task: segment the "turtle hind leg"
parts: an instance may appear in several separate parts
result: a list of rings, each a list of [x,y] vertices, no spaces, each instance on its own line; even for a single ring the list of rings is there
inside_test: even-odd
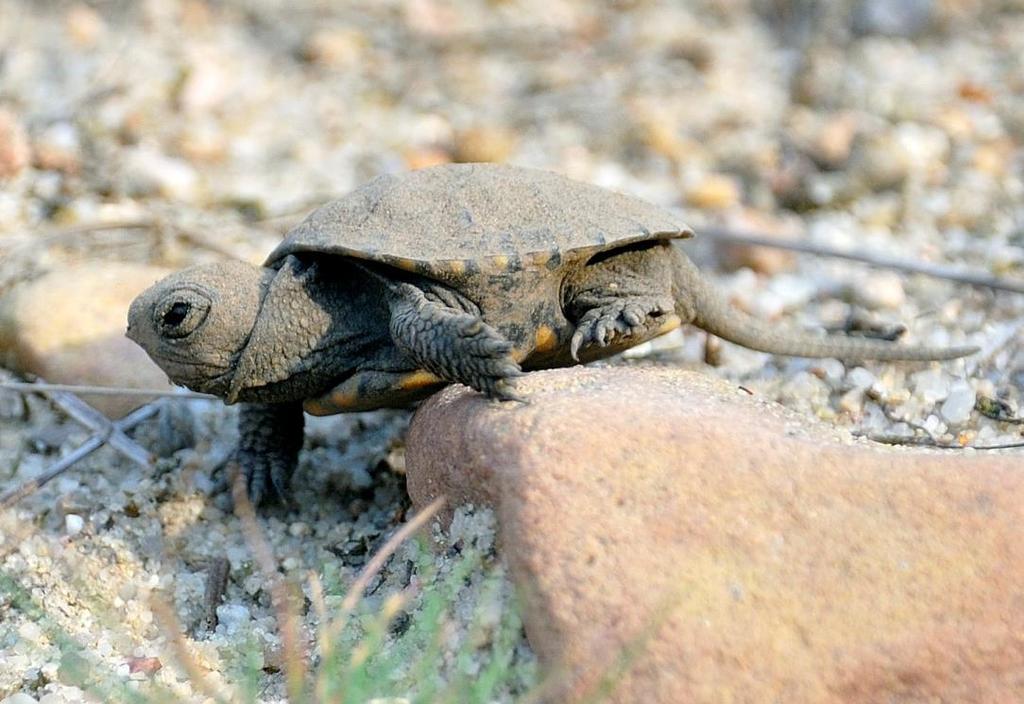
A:
[[[274,497],[283,503],[288,504],[290,478],[297,465],[299,452],[302,448],[304,420],[301,403],[260,404],[246,403],[241,406],[239,417],[239,444],[232,459],[245,479],[247,494],[254,507],[258,507],[266,497]]]
[[[572,358],[578,361],[582,350],[584,358],[597,358],[606,354],[605,347],[617,351],[647,340],[675,328],[680,324],[671,290],[671,272],[662,245],[623,250],[607,254],[591,262],[568,282],[565,308],[567,316],[576,326],[570,345]]]
[[[412,358],[419,366],[444,380],[462,383],[495,398],[506,400],[521,400],[514,390],[515,378],[523,373],[512,355],[513,344],[495,329],[486,323],[478,313],[468,311],[465,306],[456,308],[408,283],[402,282],[390,284],[389,305],[391,310],[390,331],[395,344]]]
[[[570,342],[570,352],[573,359],[579,361],[579,350],[596,347],[604,348],[617,343],[639,343],[679,325],[679,319],[674,313],[671,299],[653,296],[611,297],[586,310],[576,322],[576,329]]]

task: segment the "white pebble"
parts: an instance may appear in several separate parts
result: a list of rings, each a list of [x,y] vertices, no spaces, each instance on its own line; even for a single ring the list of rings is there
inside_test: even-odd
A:
[[[930,414],[925,420],[922,425],[927,432],[932,435],[937,435],[945,432],[946,428],[945,424],[934,414]]]
[[[16,693],[0,701],[0,704],[38,704],[37,700],[29,695],[22,693]]]
[[[246,606],[238,604],[223,604],[217,607],[218,626],[222,626],[229,635],[234,634],[240,628],[248,623],[250,619],[250,612]]]
[[[76,514],[67,514],[65,517],[65,526],[66,532],[70,535],[77,535],[84,529],[84,519],[80,516]]]
[[[911,382],[915,395],[919,396],[924,403],[933,404],[944,399],[949,395],[951,386],[943,371],[938,369],[930,369],[911,375]]]
[[[192,200],[197,194],[199,178],[192,166],[183,160],[168,156],[153,148],[139,147],[128,152],[125,158],[125,168],[129,183],[130,193],[143,195],[156,192],[173,199],[187,201]]]
[[[839,401],[839,408],[850,415],[857,416],[863,411],[865,394],[863,387],[855,387],[842,395]]]
[[[37,643],[43,638],[43,633],[39,625],[31,621],[26,621],[19,626],[17,630],[19,637],[24,640],[33,643]]]
[[[859,286],[854,289],[855,299],[862,305],[870,309],[879,309],[883,308],[892,309],[898,308],[906,301],[906,296],[902,281],[899,275],[889,272],[872,274]]]
[[[826,381],[833,385],[837,382],[842,379],[845,373],[845,365],[840,361],[836,359],[823,359],[814,361],[813,367],[819,370],[824,376]]]
[[[852,387],[858,389],[868,389],[875,383],[876,377],[869,371],[862,367],[855,367],[847,373],[847,380]]]
[[[940,410],[942,417],[951,425],[961,425],[970,419],[975,405],[976,395],[972,387],[963,381],[954,385]]]
[[[817,292],[817,285],[809,278],[788,274],[783,274],[773,278],[768,285],[768,293],[776,297],[784,310],[795,310],[803,307],[812,299]]]

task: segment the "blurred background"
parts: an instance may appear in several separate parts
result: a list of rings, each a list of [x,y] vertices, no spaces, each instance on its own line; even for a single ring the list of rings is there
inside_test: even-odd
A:
[[[199,224],[209,244],[226,244],[232,233],[221,222],[249,223],[305,210],[376,175],[448,161],[504,161],[550,169],[692,211],[698,221],[801,213],[805,229],[838,213],[859,220],[858,238],[894,231],[922,246],[935,231],[971,233],[973,246],[995,248],[1021,232],[1021,140],[1024,128],[1024,4],[1018,0],[739,0],[678,2],[550,0],[412,0],[378,2],[175,0],[69,2],[1,0],[0,25],[0,234],[26,236],[41,228],[160,214],[182,224]]]

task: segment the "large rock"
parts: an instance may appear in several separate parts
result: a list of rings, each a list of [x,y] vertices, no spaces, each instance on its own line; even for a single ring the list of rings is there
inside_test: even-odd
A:
[[[442,492],[453,501],[491,504],[497,510],[502,550],[524,598],[527,636],[543,661],[568,684],[551,701],[577,701],[607,678],[617,684],[609,701],[654,703],[759,702],[871,704],[877,702],[1024,702],[1024,463],[1020,456],[896,450],[855,442],[713,378],[670,369],[579,369],[529,374],[522,385],[530,404],[494,404],[462,388],[449,388],[426,403],[416,415],[407,441],[408,490],[420,508]]]
[[[135,264],[94,262],[55,270],[17,286],[0,300],[0,363],[13,370],[37,375],[48,382],[153,389],[170,389],[166,375],[151,361],[143,350],[125,337],[128,306],[137,294],[168,273],[163,269]],[[137,397],[87,396],[86,401],[112,417],[119,417],[148,399]]]

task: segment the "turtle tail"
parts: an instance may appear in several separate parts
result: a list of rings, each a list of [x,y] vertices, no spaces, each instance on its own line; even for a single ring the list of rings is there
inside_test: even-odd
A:
[[[780,355],[815,358],[835,358],[846,361],[876,360],[881,361],[922,361],[955,359],[975,353],[979,348],[972,346],[937,347],[905,346],[881,341],[832,335],[819,336],[811,333],[776,327],[746,314],[731,306],[725,299],[701,274],[697,268],[679,248],[673,248],[675,253],[674,290],[680,317],[713,334],[729,341],[754,350]]]

